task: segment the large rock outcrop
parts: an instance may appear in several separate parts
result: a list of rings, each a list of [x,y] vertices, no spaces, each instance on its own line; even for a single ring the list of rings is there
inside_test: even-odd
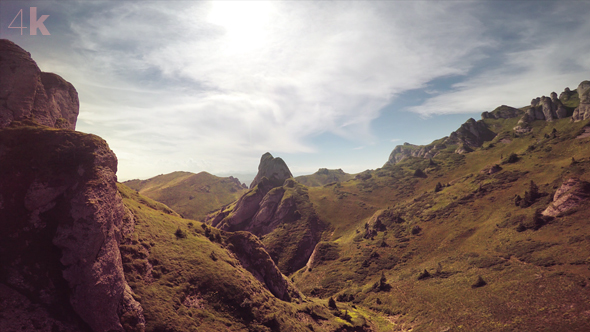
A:
[[[273,181],[262,175],[254,187],[240,197],[236,202],[217,211],[207,216],[205,222],[217,228],[228,231],[248,231],[258,236],[262,237],[262,241],[271,257],[284,274],[289,274],[304,266],[312,253],[315,246],[320,240],[322,232],[327,229],[327,224],[318,217],[309,198],[306,187],[289,178],[285,179],[277,178]],[[284,178],[289,173],[288,168],[280,158],[273,158],[268,153],[263,156],[259,174],[268,174],[263,165],[278,159],[279,170],[287,170],[282,173]],[[282,186],[277,186],[277,182],[281,182]],[[271,176],[276,172],[270,172]]]
[[[541,213],[544,215],[554,217],[560,214],[580,205],[584,201],[590,199],[590,183],[576,178],[570,178],[562,183],[560,187],[554,195],[552,204]]]
[[[420,146],[407,143],[396,146],[390,155],[386,164],[395,164],[409,157],[433,158],[438,152],[451,146],[457,146],[454,152],[460,154],[470,152],[479,147],[481,147],[484,142],[492,140],[496,135],[493,131],[491,131],[483,120],[476,121],[472,118],[470,118],[448,137],[443,138],[441,142],[433,143],[428,145]],[[505,112],[488,113],[485,117],[482,113],[482,118],[494,118],[504,116],[511,113],[510,109]]]
[[[43,125],[58,128],[75,129],[79,108],[78,94],[72,85],[56,74],[41,72],[37,65],[28,52],[7,39],[0,39],[0,128],[6,127],[13,121],[29,119]]]
[[[572,118],[573,121],[578,121],[590,119],[590,81],[584,81],[579,84],[577,90],[580,103],[578,107],[574,111]]]
[[[25,330],[33,317],[27,313],[34,312],[36,317],[48,317],[49,325],[38,324],[40,331],[84,331],[124,331],[119,321],[122,315],[133,316],[139,331],[144,321],[141,307],[132,297],[124,276],[119,248],[122,230],[129,231],[133,225],[132,217],[124,207],[116,186],[117,159],[104,140],[96,136],[65,130],[51,130],[33,123],[16,121],[0,131],[0,281],[2,293],[14,293],[19,304],[8,317],[4,317],[0,326],[22,326]],[[9,305],[10,298],[0,298],[0,307]]]
[[[272,186],[282,186],[284,181],[289,178],[293,177],[288,167],[284,161],[280,158],[275,158],[268,152],[261,156],[261,158],[258,169],[258,172],[255,178],[250,185],[250,189],[254,188],[265,176],[270,182]]]

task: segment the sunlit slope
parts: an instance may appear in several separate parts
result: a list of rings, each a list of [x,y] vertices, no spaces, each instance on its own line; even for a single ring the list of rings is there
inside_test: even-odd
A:
[[[127,207],[134,215],[135,229],[132,235],[122,241],[121,251],[126,277],[143,308],[146,320],[146,331],[354,331],[377,331],[390,330],[394,327],[383,315],[366,308],[341,303],[336,309],[328,307],[328,301],[302,296],[283,275],[269,280],[269,264],[274,265],[258,240],[244,232],[224,232],[191,220],[182,219],[163,205],[141,195],[119,183],[119,190]],[[284,281],[288,286],[289,295],[280,299],[269,289]],[[243,264],[242,259],[248,260],[248,265]],[[256,278],[265,278],[263,282]]]
[[[126,181],[124,184],[144,195],[167,205],[188,219],[200,220],[208,213],[234,201],[242,195],[246,190],[237,179],[230,177],[218,177],[205,172],[201,172],[197,174],[186,172],[175,172],[158,176],[145,180],[134,180]]]
[[[321,168],[313,174],[294,177],[296,181],[304,185],[312,187],[321,186],[331,183],[338,182],[343,182],[354,178],[354,175],[346,173],[341,169],[331,169]]]
[[[415,331],[584,331],[590,330],[590,280],[590,206],[588,197],[582,194],[579,205],[553,218],[540,216],[564,181],[573,178],[590,182],[590,138],[578,138],[590,121],[572,123],[568,118],[551,122],[534,121],[532,133],[520,136],[512,134],[516,119],[485,119],[486,124],[499,135],[473,152],[461,155],[443,151],[432,159],[408,158],[399,163],[361,174],[354,180],[309,189],[309,196],[319,217],[331,225],[333,232],[329,240],[319,244],[309,265],[293,274],[294,282],[304,294],[326,298],[332,296],[342,301],[363,305],[390,315],[400,329],[413,327]],[[527,205],[515,206],[515,197],[531,197],[531,180],[540,193]],[[378,285],[383,273],[386,286]]]

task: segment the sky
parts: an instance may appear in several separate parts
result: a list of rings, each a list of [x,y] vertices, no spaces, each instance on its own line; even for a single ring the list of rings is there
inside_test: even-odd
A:
[[[402,143],[425,144],[448,135],[469,118],[480,119],[480,114],[504,104],[516,107],[527,106],[532,98],[576,87],[581,81],[590,79],[590,1],[209,1],[1,1],[0,6],[0,37],[14,41],[30,53],[42,71],[57,73],[76,87],[81,103],[76,130],[102,136],[119,158],[118,180],[143,179],[175,171],[206,172],[222,176],[234,175],[246,182],[255,175],[261,155],[267,151],[285,160],[294,175],[311,174],[319,168],[341,168],[350,174],[381,167],[395,146]],[[50,35],[43,35],[40,29],[32,36],[30,7],[37,7],[35,22],[48,15],[42,22]]]

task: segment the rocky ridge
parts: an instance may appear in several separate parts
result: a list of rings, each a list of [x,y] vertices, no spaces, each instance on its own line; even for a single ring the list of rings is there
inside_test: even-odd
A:
[[[482,146],[484,142],[493,140],[496,135],[484,121],[488,119],[509,119],[521,116],[513,130],[516,135],[527,134],[532,130],[531,123],[538,120],[545,121],[552,121],[569,117],[574,121],[580,121],[590,118],[590,81],[583,81],[574,92],[567,88],[557,98],[557,93],[552,92],[549,97],[544,96],[532,99],[530,106],[519,109],[505,105],[501,106],[490,112],[483,112],[479,121],[472,119],[467,120],[460,128],[447,137],[427,145],[415,145],[408,143],[396,146],[390,155],[386,164],[395,164],[409,157],[432,158],[442,151],[452,148],[454,152],[458,154],[469,153]],[[579,97],[579,104],[574,104],[576,108],[569,106],[575,102]]]
[[[39,68],[29,53],[7,39],[0,39],[0,82],[2,82],[0,90],[0,128],[6,127],[13,121],[18,121],[26,119],[30,119],[39,124],[51,127],[69,129],[75,129],[79,108],[78,94],[73,85],[66,81],[58,75],[51,73],[41,72]]]

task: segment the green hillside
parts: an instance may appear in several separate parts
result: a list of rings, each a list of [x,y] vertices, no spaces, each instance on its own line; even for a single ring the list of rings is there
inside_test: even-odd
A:
[[[205,172],[201,172],[197,174],[186,172],[174,172],[167,174],[158,176],[145,180],[132,180],[124,182],[124,184],[144,195],[167,205],[179,213],[186,218],[196,220],[200,220],[209,213],[217,209],[238,199],[246,190],[237,179],[230,177],[218,177]]]
[[[361,179],[309,189],[309,196],[320,218],[330,224],[334,230],[311,267],[305,267],[292,275],[294,282],[304,294],[326,298],[332,296],[344,302],[365,306],[388,315],[402,330],[423,331],[586,331],[590,329],[590,288],[588,284],[590,276],[590,209],[589,192],[580,196],[580,205],[551,218],[538,215],[551,203],[553,195],[563,182],[571,178],[590,181],[590,138],[577,138],[588,124],[589,120],[573,123],[567,118],[551,122],[534,121],[532,133],[518,137],[511,132],[516,119],[485,119],[485,123],[498,134],[494,140],[469,154],[442,153],[431,159],[410,157],[399,163],[369,172]],[[532,198],[530,204],[514,205],[517,196]],[[531,180],[538,187],[539,197],[531,196]],[[488,170],[495,165],[502,169],[494,173]],[[419,168],[425,176],[417,176]]]
[[[354,178],[354,175],[346,173],[341,169],[332,169],[320,168],[315,174],[299,176],[295,177],[295,180],[300,183],[307,186],[314,187],[326,185],[326,184],[336,182],[342,182],[347,181]]]
[[[131,235],[123,240],[120,248],[126,278],[143,308],[146,321],[146,331],[307,331],[377,331],[394,327],[383,315],[363,307],[350,304],[341,304],[335,309],[328,307],[328,300],[302,296],[284,276],[277,277],[290,285],[290,294],[283,301],[276,297],[253,273],[266,273],[261,270],[251,269],[238,260],[241,252],[250,252],[248,257],[256,260],[257,268],[263,265],[265,260],[274,267],[268,255],[254,237],[250,238],[247,234],[226,232],[209,227],[199,222],[183,219],[177,216],[165,206],[139,194],[124,185],[119,184],[119,190],[127,207],[134,214],[135,230]],[[266,281],[266,285],[274,285],[280,281]],[[258,248],[258,254],[254,255],[251,248]],[[264,278],[268,278],[268,269]]]

